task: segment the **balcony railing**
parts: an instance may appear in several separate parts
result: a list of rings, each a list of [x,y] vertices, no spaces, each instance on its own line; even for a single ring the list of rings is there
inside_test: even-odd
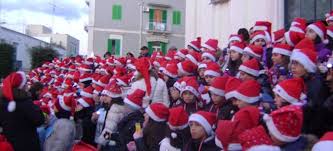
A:
[[[163,22],[151,21],[149,22],[148,23],[148,24],[146,28],[148,32],[156,32],[165,33],[169,33],[170,31],[169,26],[168,28],[167,23]]]

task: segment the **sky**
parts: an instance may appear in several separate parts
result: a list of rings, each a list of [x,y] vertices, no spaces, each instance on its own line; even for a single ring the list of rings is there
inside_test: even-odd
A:
[[[6,23],[1,25],[20,32],[25,32],[25,26],[29,24],[39,24],[44,25],[48,27],[53,27],[53,32],[55,33],[68,34],[80,40],[80,54],[86,54],[87,50],[88,36],[87,32],[84,30],[84,26],[88,24],[88,7],[85,2],[85,0],[34,0],[30,1],[26,0],[0,0],[0,22],[4,22]],[[53,13],[53,6],[55,6],[55,10]]]

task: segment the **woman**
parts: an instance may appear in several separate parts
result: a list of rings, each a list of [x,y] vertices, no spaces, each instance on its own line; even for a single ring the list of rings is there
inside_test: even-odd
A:
[[[41,126],[44,122],[44,116],[41,110],[38,106],[34,105],[29,93],[25,91],[27,79],[25,73],[20,71],[12,73],[5,78],[3,82],[3,85],[0,96],[0,124],[3,129],[3,133],[10,143],[12,144],[15,151],[24,151],[28,150],[35,151],[40,151],[40,144],[37,132],[37,127]]]

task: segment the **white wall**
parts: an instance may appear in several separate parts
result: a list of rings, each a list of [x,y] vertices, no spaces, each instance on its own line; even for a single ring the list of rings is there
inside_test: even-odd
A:
[[[204,42],[209,38],[215,38],[219,39],[219,47],[225,47],[228,38],[230,34],[237,33],[237,30],[244,27],[248,29],[254,25],[255,21],[262,20],[266,20],[272,22],[272,31],[283,28],[284,22],[284,0],[230,0],[225,3],[215,5],[209,4],[210,0],[186,0],[186,22],[185,39],[186,43],[190,42],[198,36],[202,37]]]

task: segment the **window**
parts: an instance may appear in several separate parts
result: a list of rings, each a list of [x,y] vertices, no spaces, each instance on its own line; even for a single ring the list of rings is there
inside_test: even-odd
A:
[[[290,26],[290,24],[295,17],[301,17],[305,18],[309,22],[313,22],[317,20],[325,20],[325,14],[329,12],[332,8],[333,2],[333,0],[287,0],[289,1],[285,1],[285,25],[286,27]]]
[[[176,25],[180,25],[181,23],[181,12],[179,11],[173,11],[173,24]]]
[[[113,55],[115,55],[120,56],[120,52],[121,46],[120,47],[121,43],[121,40],[119,39],[108,39],[107,46],[108,50],[107,48],[108,52],[109,52]]]
[[[166,10],[156,9],[149,9],[149,30],[153,30],[166,31],[167,16],[167,12]]]
[[[152,52],[157,51],[162,51],[163,54],[166,54],[167,49],[166,48],[167,44],[163,42],[155,41],[151,41],[153,42],[148,42],[149,55],[150,54],[152,54]]]
[[[120,5],[113,5],[112,10],[112,19],[115,20],[121,20],[122,18],[122,6]]]

